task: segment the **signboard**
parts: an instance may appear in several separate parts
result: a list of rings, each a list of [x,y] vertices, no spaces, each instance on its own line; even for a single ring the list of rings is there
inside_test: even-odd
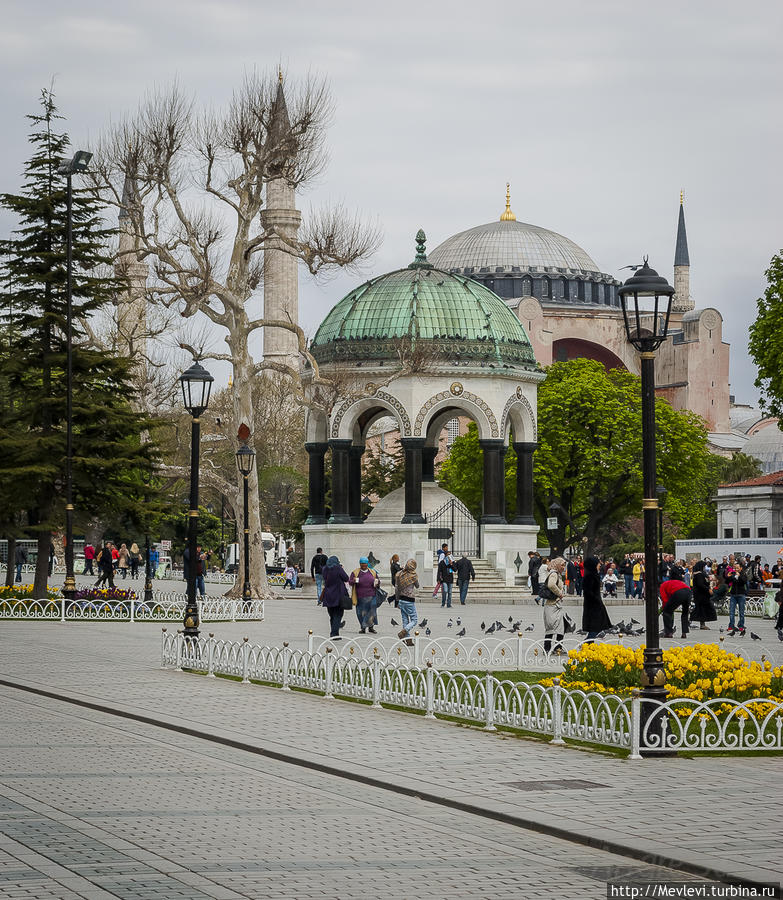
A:
[[[167,550],[171,550],[172,545],[172,541],[170,540],[161,540],[160,545],[161,549]]]
[[[547,517],[547,530],[557,530],[558,526],[558,521],[557,517]]]

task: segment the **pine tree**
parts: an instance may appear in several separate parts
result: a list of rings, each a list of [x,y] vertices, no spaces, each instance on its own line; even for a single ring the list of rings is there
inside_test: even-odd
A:
[[[24,183],[20,194],[0,194],[0,205],[14,213],[20,225],[3,244],[4,264],[3,280],[9,291],[3,314],[4,332],[9,338],[8,352],[2,355],[2,374],[9,398],[0,426],[0,474],[7,517],[24,509],[29,533],[38,537],[38,558],[34,586],[36,597],[45,589],[51,533],[64,522],[66,403],[66,185],[56,168],[70,155],[68,135],[54,131],[59,117],[51,91],[42,91],[40,113],[30,116],[32,154],[25,166]],[[108,246],[112,233],[103,226],[99,205],[75,184],[73,194],[73,493],[77,519],[106,510],[138,520],[143,514],[143,475],[153,467],[154,446],[140,437],[155,424],[132,410],[131,361],[89,347],[83,323],[108,304],[122,283],[106,274],[112,270]]]

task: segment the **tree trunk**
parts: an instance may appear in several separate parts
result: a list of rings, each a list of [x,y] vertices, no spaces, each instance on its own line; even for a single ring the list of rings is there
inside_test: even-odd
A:
[[[33,588],[33,597],[36,599],[45,599],[47,595],[48,579],[49,555],[51,540],[51,536],[49,532],[40,532],[37,539],[38,545],[38,551]]]
[[[8,587],[12,587],[14,583],[15,573],[15,561],[16,539],[15,537],[9,537],[7,541],[7,561],[5,585]]]
[[[240,333],[228,337],[233,359],[233,393],[234,419],[237,429],[244,423],[251,431],[248,443],[253,448],[253,422],[252,385],[255,378],[254,365],[247,346],[247,342]],[[269,589],[265,566],[265,558],[262,541],[257,471],[254,458],[253,466],[248,479],[249,490],[248,515],[250,558],[250,579],[254,597],[270,598],[272,594]],[[236,468],[237,490],[231,502],[237,517],[239,540],[239,566],[236,581],[228,596],[241,596],[244,570],[244,541],[243,524],[243,477]],[[235,436],[235,448],[239,445]]]

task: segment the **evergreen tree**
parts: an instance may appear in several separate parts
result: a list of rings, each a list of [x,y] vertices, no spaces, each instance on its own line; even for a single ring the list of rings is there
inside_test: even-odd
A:
[[[26,510],[28,530],[38,538],[38,559],[34,587],[37,597],[45,590],[51,532],[62,527],[64,516],[66,426],[66,350],[67,346],[66,245],[66,183],[56,169],[69,154],[68,136],[55,130],[59,118],[52,93],[43,91],[40,113],[29,116],[33,151],[25,167],[23,188],[19,194],[0,194],[0,205],[14,213],[20,226],[3,245],[4,260],[3,282],[8,284],[10,309],[4,304],[3,321],[11,343],[1,362],[10,401],[0,424],[0,480],[8,515]],[[73,195],[73,279],[72,283],[73,337],[73,493],[77,516],[108,510],[138,519],[143,515],[143,474],[152,468],[153,446],[140,437],[154,425],[131,408],[130,362],[90,347],[82,323],[109,303],[121,284],[107,275],[112,261],[107,249],[111,234],[103,225],[100,207],[75,184]]]
[[[755,322],[750,326],[749,343],[749,353],[759,369],[755,384],[760,390],[762,408],[772,415],[783,421],[783,366],[780,361],[783,356],[783,249],[773,257],[766,273],[767,287],[763,296],[757,300],[757,314]]]

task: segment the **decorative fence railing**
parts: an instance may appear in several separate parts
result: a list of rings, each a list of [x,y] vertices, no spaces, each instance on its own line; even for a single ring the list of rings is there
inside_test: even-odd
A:
[[[520,634],[506,638],[483,637],[479,639],[426,637],[415,631],[412,647],[395,636],[358,636],[337,641],[308,631],[307,648],[311,654],[324,654],[328,649],[338,657],[366,662],[379,658],[384,665],[418,668],[427,664],[444,669],[493,669],[561,671],[569,650],[577,649],[585,643],[584,639],[566,636],[562,642],[564,652],[558,653],[552,649],[556,642],[547,651],[544,639],[536,639]],[[780,653],[752,640],[737,638],[727,645],[722,635],[719,642],[720,647],[746,659],[760,661],[768,660],[773,664]],[[601,643],[630,646],[638,646],[638,639],[632,643],[618,636],[608,636],[601,639]],[[664,649],[690,645],[666,640]]]
[[[236,583],[237,577],[236,573],[214,572],[209,572],[203,576],[206,583],[232,585]],[[166,576],[153,574],[154,578],[162,580],[183,580],[181,569],[170,573]],[[279,574],[268,574],[267,578],[270,585],[281,586],[285,583],[285,577]],[[23,564],[21,571],[22,575],[34,576],[36,566],[29,564]],[[65,567],[62,563],[53,568],[53,575],[65,575]],[[140,574],[137,580],[143,582],[144,567],[142,563],[140,567]],[[0,573],[7,571],[6,564],[0,561]],[[118,576],[119,581],[124,582],[128,580]],[[76,574],[81,575],[82,571]]]
[[[724,699],[702,702],[679,700],[652,703],[649,715],[637,690],[628,698],[564,688],[557,677],[551,687],[499,679],[490,673],[476,675],[439,670],[429,664],[419,669],[386,664],[378,657],[368,660],[339,656],[327,646],[324,653],[265,646],[202,637],[194,639],[162,629],[161,668],[192,669],[212,677],[218,674],[235,677],[246,684],[252,680],[322,693],[327,700],[339,696],[367,701],[376,709],[384,704],[425,713],[426,719],[441,715],[481,723],[489,732],[503,726],[552,737],[552,743],[561,744],[567,739],[628,750],[631,759],[639,759],[644,748],[662,747],[668,751],[783,750],[783,705],[762,700],[739,702]],[[758,704],[770,710],[759,716]]]
[[[183,621],[186,603],[185,595],[168,592],[155,592],[153,601],[146,602],[142,599],[98,599],[69,601],[64,598],[34,600],[30,599],[0,599],[0,620],[43,620],[64,622],[77,621],[122,621],[132,623],[150,621]],[[197,600],[201,622],[264,620],[264,600],[258,599],[247,602],[241,599],[205,597]]]

